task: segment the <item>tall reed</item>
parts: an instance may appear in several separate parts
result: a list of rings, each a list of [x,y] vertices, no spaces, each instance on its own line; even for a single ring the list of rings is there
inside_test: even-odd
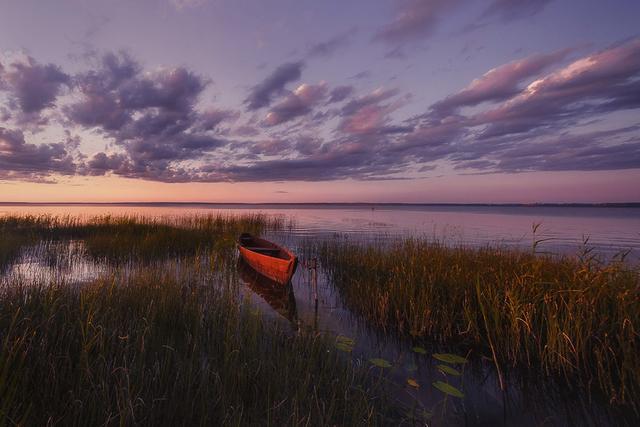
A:
[[[501,248],[450,248],[438,243],[409,239],[384,247],[374,245],[331,242],[320,244],[321,259],[349,307],[383,329],[411,337],[416,341],[457,345],[475,350],[476,354],[489,357],[501,371],[510,367],[523,368],[529,372],[581,380],[581,384],[593,384],[607,395],[613,404],[630,405],[640,409],[640,324],[640,275],[638,270],[620,262],[598,263],[593,259],[555,258]]]

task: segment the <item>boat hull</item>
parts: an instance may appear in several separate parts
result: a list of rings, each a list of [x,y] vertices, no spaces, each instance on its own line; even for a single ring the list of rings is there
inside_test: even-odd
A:
[[[272,280],[259,273],[245,262],[243,258],[238,259],[237,268],[241,279],[248,287],[253,292],[261,297],[273,310],[295,324],[297,318],[296,302],[291,284],[284,286],[279,283]]]
[[[297,258],[289,251],[270,242],[255,238],[253,242],[265,247],[266,250],[277,251],[277,256],[262,253],[247,247],[240,242],[238,246],[240,255],[245,262],[256,271],[262,275],[282,285],[288,284],[297,268]]]

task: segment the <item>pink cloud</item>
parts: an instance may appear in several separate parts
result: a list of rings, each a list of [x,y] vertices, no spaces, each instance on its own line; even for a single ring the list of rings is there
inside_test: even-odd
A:
[[[477,105],[483,102],[503,100],[515,95],[520,91],[519,85],[526,79],[535,76],[551,65],[565,58],[572,49],[564,49],[548,54],[535,54],[525,58],[513,61],[490,70],[480,77],[474,80],[463,90],[435,104],[432,108],[443,114],[447,114],[458,108]]]
[[[298,117],[308,114],[312,110],[314,106],[321,102],[326,97],[327,91],[327,86],[326,82],[321,82],[315,85],[307,84],[302,84],[296,88],[293,92],[289,93],[282,101],[273,106],[266,116],[264,122],[265,126],[274,126],[291,120]]]
[[[339,126],[341,131],[351,134],[362,134],[375,133],[382,130],[384,126],[390,122],[390,114],[404,104],[404,99],[393,102],[389,104],[383,104],[383,102],[397,95],[398,91],[395,89],[387,89],[379,88],[369,94],[356,99],[346,104],[341,113],[343,119]]]
[[[640,73],[640,39],[634,39],[625,43],[603,50],[595,54],[581,58],[560,69],[534,81],[516,95],[497,107],[475,115],[472,119],[477,124],[490,124],[495,131],[497,126],[502,126],[506,129],[514,129],[521,130],[554,122],[578,114],[584,115],[588,111],[606,112],[608,108],[615,109],[640,107],[640,97],[633,96],[640,88],[638,77]]]

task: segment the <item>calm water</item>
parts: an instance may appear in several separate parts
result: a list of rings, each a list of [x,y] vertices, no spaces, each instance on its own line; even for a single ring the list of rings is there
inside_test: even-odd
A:
[[[165,216],[190,214],[259,212],[293,219],[291,233],[299,237],[325,237],[340,233],[356,239],[367,239],[403,235],[413,235],[441,240],[449,244],[481,245],[496,244],[530,248],[534,240],[546,239],[538,246],[538,250],[556,253],[574,254],[584,248],[585,242],[599,254],[607,258],[623,251],[631,251],[627,258],[635,262],[640,259],[640,207],[553,207],[531,206],[411,206],[279,205],[225,205],[203,204],[161,205],[0,205],[0,214],[39,214],[95,216],[103,214]],[[540,224],[535,236],[532,232],[533,224]]]
[[[547,239],[537,249],[554,253],[577,253],[586,243],[605,259],[623,251],[631,251],[627,259],[634,263],[640,258],[640,208],[497,207],[407,206],[398,207],[330,206],[241,206],[191,205],[169,206],[61,205],[15,206],[0,205],[0,214],[117,215],[131,214],[154,216],[168,216],[189,214],[261,212],[290,219],[287,230],[270,233],[269,238],[288,246],[301,256],[302,261],[289,290],[271,286],[250,270],[239,268],[243,297],[249,299],[266,315],[294,330],[309,328],[332,335],[344,335],[356,341],[352,353],[344,355],[368,367],[370,358],[383,358],[393,365],[387,372],[395,388],[398,399],[407,402],[414,400],[434,415],[434,425],[616,425],[606,414],[607,406],[590,400],[581,391],[540,380],[510,375],[506,394],[500,390],[492,364],[483,361],[465,368],[463,377],[449,377],[448,381],[465,392],[465,399],[447,398],[430,384],[445,378],[435,367],[439,362],[430,356],[435,352],[455,352],[464,354],[464,349],[430,348],[425,356],[412,351],[412,343],[384,334],[362,321],[343,304],[340,294],[319,265],[317,277],[317,304],[311,274],[302,251],[305,239],[327,239],[384,240],[399,236],[416,235],[443,241],[449,244],[477,245],[496,244],[529,249],[535,239]],[[72,242],[67,245],[44,243],[29,249],[5,274],[3,280],[26,276],[46,281],[53,278],[74,283],[88,281],[104,273],[104,265],[96,264],[85,256],[81,242]],[[406,383],[410,377],[421,385],[417,390]],[[541,223],[534,237],[531,225]]]

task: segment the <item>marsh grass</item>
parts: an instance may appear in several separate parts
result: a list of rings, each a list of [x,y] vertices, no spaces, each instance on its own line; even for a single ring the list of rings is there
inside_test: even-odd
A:
[[[29,242],[29,240],[17,233],[11,232],[0,232],[0,273],[2,273],[6,268],[9,265],[20,255],[21,248]]]
[[[16,257],[21,247],[41,241],[82,240],[89,255],[96,258],[118,261],[129,259],[141,261],[184,255],[191,255],[205,249],[228,250],[234,247],[237,236],[243,231],[258,234],[268,229],[278,229],[283,227],[283,220],[259,214],[249,214],[238,216],[217,214],[215,215],[202,215],[154,218],[139,216],[101,216],[84,219],[72,216],[12,216],[0,217],[0,263],[7,264]]]
[[[640,277],[638,270],[621,262],[601,263],[591,257],[587,259],[550,257],[500,248],[451,248],[438,243],[409,239],[387,246],[334,242],[323,243],[317,248],[324,266],[341,293],[348,307],[383,330],[408,337],[419,343],[434,343],[472,350],[474,355],[488,357],[496,365],[499,375],[510,369],[531,374],[563,378],[604,393],[613,405],[628,405],[638,412],[640,397]]]
[[[159,263],[154,266],[112,271],[109,275],[79,287],[62,286],[55,283],[14,283],[4,288],[0,298],[0,424],[53,425],[373,425],[389,422],[393,412],[386,405],[382,386],[334,350],[330,340],[315,334],[295,334],[263,319],[246,303],[239,301],[234,262],[213,251],[208,254]]]
[[[0,425],[293,425],[382,424],[399,420],[382,381],[371,378],[365,368],[337,353],[330,338],[310,332],[295,333],[272,320],[266,320],[247,302],[242,300],[236,269],[234,242],[239,232],[257,233],[282,228],[282,220],[253,214],[238,216],[201,216],[172,218],[120,217],[100,217],[85,219],[74,217],[29,216],[0,218],[0,259],[8,265],[23,254],[55,272],[75,268],[87,258],[110,263],[108,268],[97,271],[99,278],[77,283],[63,279],[64,275],[5,276],[0,292]]]

